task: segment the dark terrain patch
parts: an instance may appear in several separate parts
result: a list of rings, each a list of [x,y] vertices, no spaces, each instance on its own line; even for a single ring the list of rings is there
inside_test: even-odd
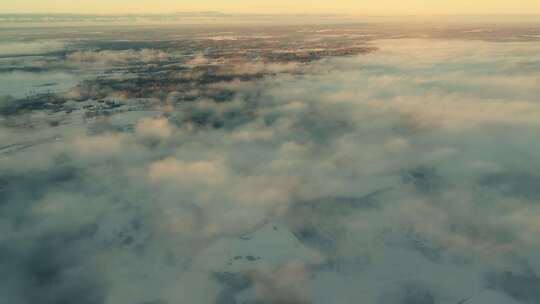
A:
[[[540,279],[536,274],[532,273],[519,274],[508,271],[498,273],[493,273],[487,276],[487,280],[488,288],[501,291],[518,301],[525,303],[540,303]]]
[[[483,187],[492,191],[496,191],[507,197],[513,197],[531,200],[536,200],[540,199],[540,176],[535,175],[525,172],[506,172],[504,173],[490,174],[483,177],[479,180],[479,184]]]
[[[430,193],[435,192],[441,189],[443,181],[442,177],[438,174],[436,169],[432,167],[424,166],[420,166],[410,169],[402,170],[401,175],[401,179],[404,184],[408,184],[413,186],[418,192],[426,193]]]

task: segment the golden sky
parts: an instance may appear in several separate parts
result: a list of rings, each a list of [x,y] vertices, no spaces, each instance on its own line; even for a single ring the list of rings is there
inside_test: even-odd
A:
[[[314,14],[327,13],[342,13],[364,15],[403,15],[476,14],[540,14],[540,0],[0,0],[0,13],[77,13],[100,14],[149,13],[169,13],[183,11],[219,11],[229,13],[261,13],[265,14],[284,13],[310,13]]]

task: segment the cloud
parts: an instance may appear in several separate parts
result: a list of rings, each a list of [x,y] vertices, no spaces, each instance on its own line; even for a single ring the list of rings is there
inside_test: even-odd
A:
[[[222,163],[218,161],[206,161],[186,162],[178,161],[172,158],[168,158],[151,164],[149,171],[149,179],[154,182],[166,181],[177,182],[181,184],[188,182],[200,183],[207,184],[218,183],[223,180],[226,174]]]
[[[174,127],[171,125],[167,119],[162,117],[163,118],[143,118],[137,123],[135,127],[135,131],[139,136],[146,137],[152,137],[161,138],[165,139],[170,137],[174,131]]]
[[[9,41],[0,43],[0,56],[7,56],[30,55],[34,55],[48,53],[57,51],[61,51],[67,47],[68,43],[63,40],[43,40],[36,40],[25,42]]]
[[[81,64],[90,64],[99,66],[120,65],[137,62],[142,63],[165,61],[171,58],[171,54],[168,53],[161,50],[149,49],[143,49],[141,50],[125,50],[117,51],[113,50],[89,51],[76,51],[67,55],[66,58],[69,62]]]
[[[535,300],[536,294],[516,287],[536,282],[540,268],[538,232],[539,169],[537,131],[540,114],[536,69],[522,69],[524,63],[538,61],[538,44],[448,40],[398,40],[374,41],[380,51],[355,57],[327,59],[310,64],[289,66],[237,63],[231,71],[224,68],[218,73],[269,73],[262,77],[239,80],[225,78],[210,85],[160,87],[161,99],[131,98],[125,87],[89,88],[73,95],[89,97],[69,102],[70,111],[36,111],[2,116],[0,131],[0,226],[3,256],[0,269],[14,280],[1,280],[0,291],[12,303],[81,301],[87,303],[175,303],[180,297],[191,303],[240,300],[270,303],[324,303],[331,297],[346,303],[457,303],[469,298],[472,304]],[[75,52],[67,60],[77,64],[126,65],[166,60],[170,57],[156,50]],[[108,96],[122,96],[117,106],[97,101]],[[223,100],[207,95],[222,89],[233,92]],[[249,282],[236,289],[222,278]]]
[[[256,297],[263,301],[267,301],[271,303],[292,303],[299,304],[312,302],[309,295],[308,278],[308,274],[302,264],[286,264],[282,267],[269,274],[254,274],[255,289]]]

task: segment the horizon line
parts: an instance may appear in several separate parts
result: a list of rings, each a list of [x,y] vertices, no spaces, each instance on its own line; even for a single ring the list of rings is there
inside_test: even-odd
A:
[[[67,12],[12,12],[0,13],[0,16],[14,15],[29,16],[27,15],[42,16],[125,16],[166,16],[183,15],[224,17],[235,16],[331,16],[376,17],[392,17],[415,16],[431,16],[436,17],[440,16],[451,17],[473,17],[480,16],[484,17],[488,16],[497,17],[508,17],[531,16],[540,16],[540,13],[516,14],[496,14],[488,13],[484,14],[480,13],[472,14],[444,14],[440,13],[434,14],[372,14],[350,13],[254,13],[232,13],[217,11],[176,11],[178,12],[162,13],[139,13],[135,12],[131,13],[89,13]]]
[[[0,16],[26,16],[30,15],[39,16],[117,16],[169,16],[180,15],[205,16],[223,17],[234,16],[312,16],[316,17],[325,16],[337,16],[370,17],[399,17],[430,16],[437,17],[441,16],[450,17],[473,17],[480,16],[484,17],[488,16],[495,17],[501,17],[540,16],[540,13],[522,14],[439,14],[384,14],[336,13],[262,13],[229,13],[217,11],[177,11],[179,12],[161,13],[88,13],[66,12],[49,12],[45,13],[31,12],[14,12],[0,13]]]

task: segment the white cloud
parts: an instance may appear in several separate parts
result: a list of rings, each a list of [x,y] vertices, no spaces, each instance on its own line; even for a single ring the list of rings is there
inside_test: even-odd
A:
[[[152,137],[161,138],[165,139],[170,137],[174,133],[174,128],[164,116],[159,118],[144,118],[139,120],[135,127],[135,132],[136,130],[137,135],[144,137]]]
[[[78,51],[68,54],[67,57],[68,62],[86,64],[91,64],[99,66],[118,65],[124,65],[129,63],[138,62],[145,63],[157,61],[162,61],[170,59],[172,55],[164,51],[152,49],[143,49],[141,50],[128,50],[116,51],[112,50],[92,51]]]
[[[251,278],[253,286],[242,290],[242,297],[280,302],[321,303],[338,290],[343,291],[342,303],[399,301],[409,296],[407,287],[438,303],[456,303],[472,295],[470,303],[486,303],[511,298],[511,286],[486,288],[485,276],[489,271],[540,272],[538,232],[539,168],[537,132],[540,114],[536,73],[521,69],[521,63],[538,60],[539,44],[462,41],[397,40],[376,42],[382,51],[351,58],[331,59],[299,67],[303,73],[288,75],[289,68],[253,65],[237,66],[237,72],[253,73],[274,68],[277,74],[252,82],[219,83],[211,88],[234,90],[234,100],[219,103],[207,98],[176,103],[182,92],[170,93],[166,105],[159,105],[159,111],[130,111],[91,122],[84,121],[81,112],[19,116],[17,121],[2,122],[1,141],[23,144],[32,141],[32,147],[0,145],[0,201],[4,217],[0,217],[0,230],[15,234],[15,238],[3,237],[24,265],[27,254],[39,252],[45,264],[60,268],[62,284],[67,284],[72,262],[108,286],[93,290],[98,296],[104,292],[109,303],[191,298],[193,303],[209,303],[226,287],[212,279],[213,270],[234,270]],[[100,64],[146,62],[168,58],[158,51],[139,51],[73,54],[70,60]],[[18,238],[53,247],[44,249],[19,245]],[[16,274],[21,287],[33,274],[26,270]],[[238,254],[244,263],[238,269],[226,264]],[[54,128],[44,127],[51,118],[63,121]],[[276,258],[249,263],[257,254]],[[260,248],[263,243],[276,245],[267,251]],[[108,266],[95,272],[94,263]],[[201,87],[188,93],[199,96]],[[125,100],[128,105],[139,100]]]

